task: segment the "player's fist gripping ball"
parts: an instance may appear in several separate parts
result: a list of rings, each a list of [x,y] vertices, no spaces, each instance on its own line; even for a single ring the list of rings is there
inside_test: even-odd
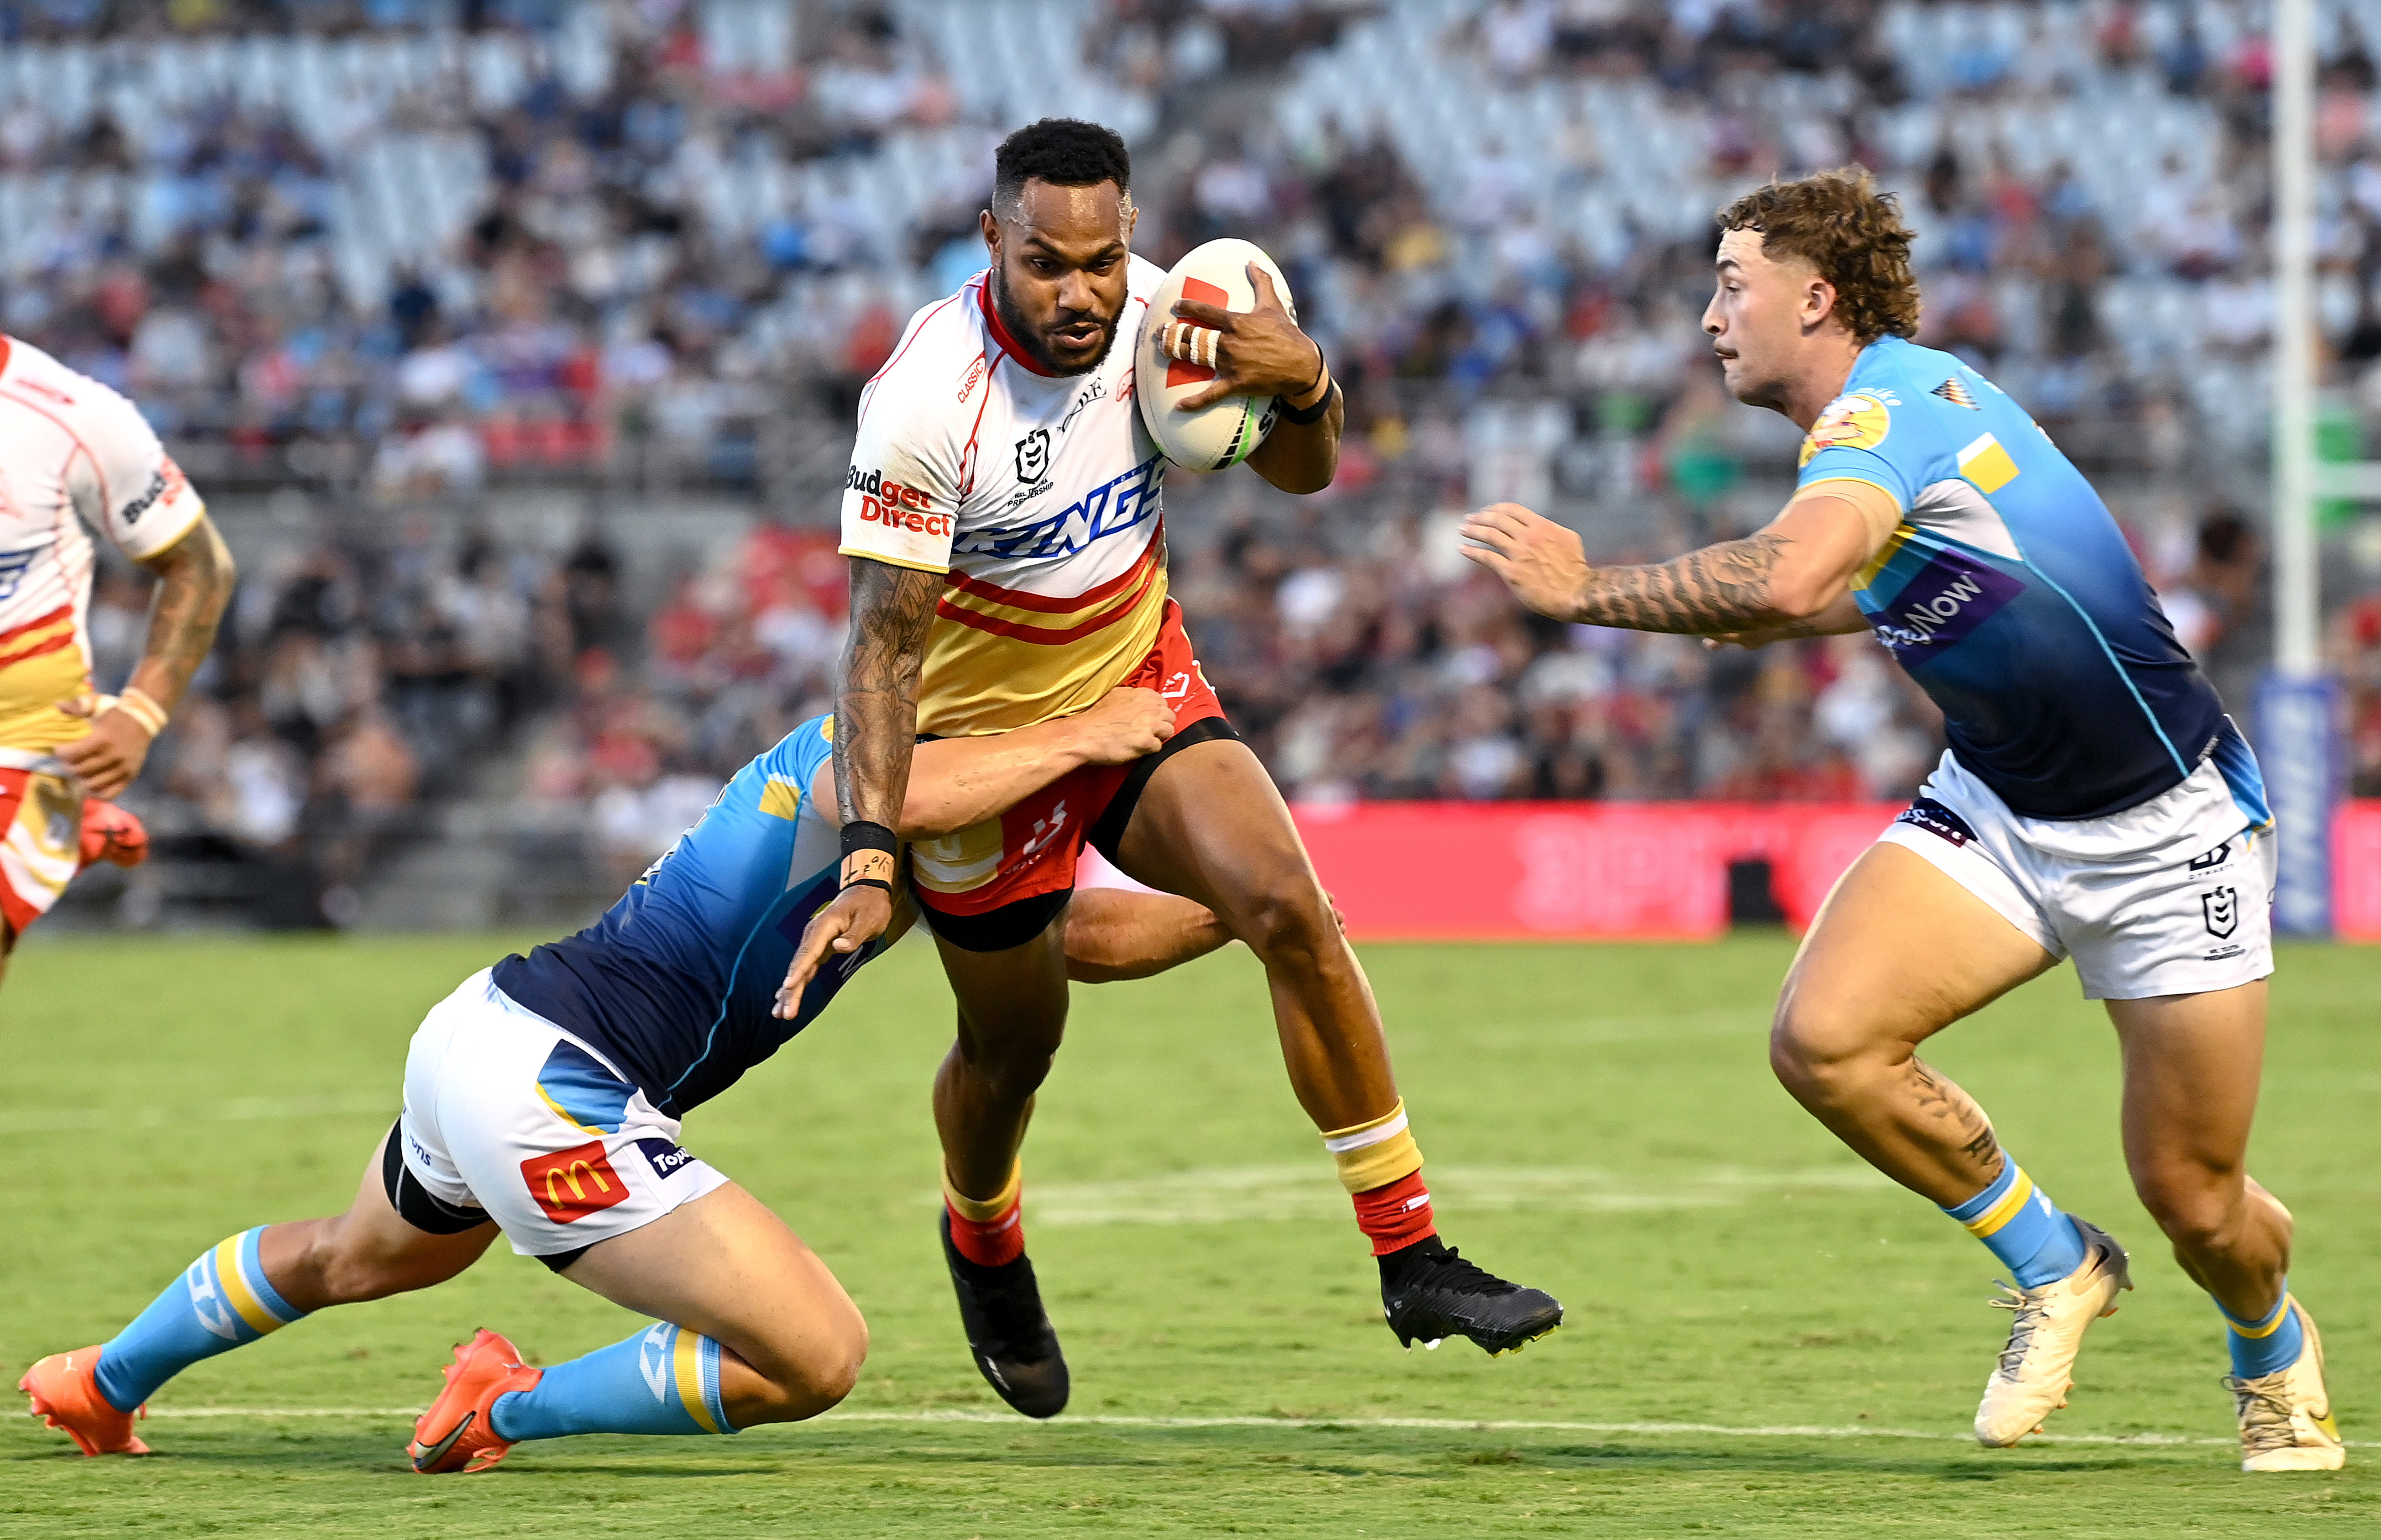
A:
[[[1221,365],[1227,365],[1231,340],[1227,330],[1175,314],[1176,302],[1186,300],[1241,314],[1258,309],[1262,298],[1248,269],[1252,262],[1268,276],[1275,295],[1294,322],[1295,302],[1276,263],[1259,247],[1243,239],[1225,238],[1204,243],[1182,257],[1158,286],[1143,317],[1138,345],[1135,376],[1142,420],[1167,459],[1190,470],[1214,471],[1239,464],[1264,442],[1280,411],[1276,398],[1230,395],[1212,400]]]

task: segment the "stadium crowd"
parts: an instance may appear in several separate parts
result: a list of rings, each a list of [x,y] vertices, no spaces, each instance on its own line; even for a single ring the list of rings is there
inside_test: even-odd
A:
[[[804,0],[800,2],[50,0],[0,6],[0,325],[134,393],[198,476],[301,480],[367,509],[458,508],[370,550],[337,540],[249,582],[206,708],[185,717],[177,796],[259,843],[363,849],[352,831],[457,782],[480,732],[443,732],[439,711],[500,723],[556,698],[531,761],[530,801],[600,803],[621,863],[770,733],[823,700],[841,599],[810,576],[830,503],[823,459],[770,483],[760,442],[774,421],[807,422],[831,450],[909,310],[971,272],[990,144],[1022,104],[1050,100],[1123,123],[1141,152],[1142,249],[1162,262],[1211,235],[1247,235],[1276,253],[1349,392],[1349,440],[1339,487],[1295,507],[1229,478],[1172,479],[1176,580],[1213,679],[1287,788],[1302,796],[1895,797],[1911,789],[1937,741],[1930,709],[1862,638],[1743,655],[1667,638],[1551,627],[1520,613],[1454,553],[1452,514],[1500,495],[1560,511],[1607,560],[1662,553],[1766,514],[1782,488],[1792,434],[1725,400],[1702,354],[1708,210],[1747,182],[1859,158],[1905,191],[1928,296],[1925,341],[1964,352],[2019,395],[2096,476],[2238,710],[2262,655],[2259,541],[2233,510],[2256,493],[2259,377],[2270,311],[2262,235],[2265,48],[2236,5],[1793,5],[1736,0],[1420,0],[1388,6],[1268,0]],[[760,490],[785,518],[682,576],[650,617],[616,616],[591,654],[571,561],[485,548],[467,510],[515,476],[642,476],[659,455],[680,475]],[[2340,454],[2381,414],[2381,137],[2372,127],[2374,6],[2326,9],[2324,305]],[[2331,633],[2351,688],[2361,789],[2381,793],[2381,600],[2347,593]],[[1091,94],[1060,99],[1020,63],[1020,30]],[[2381,549],[2352,540],[2336,580],[2381,591]]]

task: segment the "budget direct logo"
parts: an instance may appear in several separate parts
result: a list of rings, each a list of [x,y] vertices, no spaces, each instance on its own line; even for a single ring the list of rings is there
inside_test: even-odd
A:
[[[624,1201],[629,1195],[625,1182],[610,1163],[603,1141],[595,1140],[555,1153],[533,1157],[519,1163],[530,1194],[550,1219],[558,1224],[570,1223]]]
[[[946,537],[953,531],[953,515],[933,513],[930,496],[924,490],[885,479],[881,470],[861,471],[854,466],[847,473],[846,491],[860,493],[860,519],[910,532]]]

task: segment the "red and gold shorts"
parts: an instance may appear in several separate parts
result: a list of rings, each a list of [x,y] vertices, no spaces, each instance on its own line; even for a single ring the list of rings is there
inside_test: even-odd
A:
[[[1000,815],[946,837],[910,844],[910,879],[927,920],[937,935],[969,951],[999,951],[1031,940],[1056,914],[1074,887],[1078,860],[1087,842],[1111,856],[1144,786],[1159,763],[1178,750],[1212,738],[1236,737],[1195,657],[1178,606],[1169,599],[1154,649],[1119,685],[1154,689],[1174,708],[1175,734],[1159,752],[1129,764],[1080,767]]]
[[[19,769],[0,769],[0,918],[18,936],[47,912],[79,870],[82,804],[79,784],[55,775]]]

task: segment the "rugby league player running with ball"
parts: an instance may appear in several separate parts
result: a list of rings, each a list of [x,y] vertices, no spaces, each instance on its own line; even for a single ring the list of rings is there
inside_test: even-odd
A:
[[[2081,1336],[2131,1286],[2127,1255],[2106,1233],[2059,1210],[2001,1146],[1978,1105],[1914,1052],[1932,1035],[2071,955],[2087,998],[2104,1000],[2122,1051],[2122,1145],[2137,1194],[2225,1321],[2244,1470],[2334,1470],[2343,1462],[2314,1324],[2288,1287],[2292,1217],[2244,1169],[2265,1036],[2274,840],[2255,760],[2160,610],[2114,520],[2078,470],[2014,402],[1955,356],[1912,345],[1920,306],[1897,203],[1850,169],[1760,188],[1722,211],[1716,292],[1703,319],[1733,394],[1787,416],[1806,432],[1797,491],[1761,531],[1656,565],[1591,569],[1579,537],[1520,506],[1499,503],[1471,516],[1468,552],[1538,612],[1570,622],[1703,636],[1744,645],[1870,628],[1943,709],[1949,747],[1919,797],[1844,876],[1814,921],[1783,987],[1771,1037],[1771,1061],[1789,1092],[1868,1161],[1967,1227],[2014,1273],[2012,1329],[1976,1413],[1975,1435],[1987,1446],[2013,1445],[2065,1402]]]
[[[812,926],[788,980],[798,990],[822,959],[865,946],[885,929],[900,883],[893,830],[917,739],[1015,730],[1077,709],[1119,684],[1155,688],[1175,709],[1175,732],[1163,749],[1129,767],[1094,767],[1059,781],[992,821],[914,847],[909,874],[959,1000],[958,1038],[934,1085],[946,1177],[945,1252],[977,1365],[1009,1405],[1032,1416],[1054,1416],[1068,1400],[1068,1370],[1023,1249],[1019,1148],[1067,1019],[1064,916],[1087,840],[1138,881],[1205,905],[1266,967],[1281,1048],[1298,1099],[1323,1134],[1379,1261],[1386,1316],[1401,1341],[1466,1336],[1493,1353],[1515,1349],[1560,1323],[1557,1301],[1487,1275],[1439,1242],[1372,994],[1267,772],[1225,721],[1167,593],[1160,488],[1165,463],[1133,401],[1134,339],[1162,273],[1129,251],[1135,220],[1126,146],[1104,127],[1046,119],[1016,132],[998,149],[993,206],[981,216],[991,268],[912,320],[893,358],[864,393],[843,509],[843,552],[851,558],[852,624],[836,700],[835,761],[846,852],[843,891]],[[1279,398],[1282,419],[1248,464],[1275,486],[1300,494],[1327,487],[1335,473],[1343,408],[1318,345],[1300,332],[1260,270],[1257,308],[1242,314],[1185,301],[1175,314],[1217,377],[1186,409],[1235,394]]]

